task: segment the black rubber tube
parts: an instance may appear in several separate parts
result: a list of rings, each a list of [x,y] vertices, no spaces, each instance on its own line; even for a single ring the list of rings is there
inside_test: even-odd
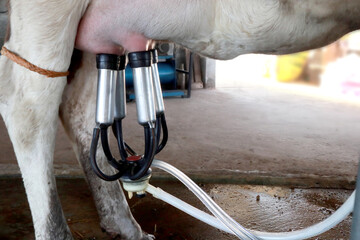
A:
[[[151,165],[157,148],[156,141],[155,129],[153,128],[148,127],[144,127],[145,135],[145,153],[143,158],[137,162],[137,167],[133,175],[129,176],[131,180],[137,180],[144,176],[147,172]]]
[[[90,153],[90,163],[93,170],[97,176],[106,181],[114,181],[118,179],[123,175],[125,170],[119,172],[113,175],[108,175],[103,173],[98,166],[96,160],[96,154],[99,137],[100,133],[100,129],[98,128],[94,128],[93,132],[93,136],[91,144]]]
[[[144,127],[145,148],[144,153],[144,158],[148,156],[149,156],[149,152],[152,150],[150,150],[151,148],[151,131],[148,130],[151,128],[147,127]]]
[[[124,144],[126,148],[127,153],[133,156],[137,155],[137,154],[125,141]]]
[[[162,132],[161,129],[161,117],[159,113],[156,117],[156,126],[155,124],[156,139],[157,145],[160,141],[161,133]]]
[[[156,154],[157,154],[161,151],[162,151],[166,144],[168,140],[168,130],[166,121],[164,112],[162,113],[160,117],[160,120],[162,132],[162,140],[160,144],[158,143],[159,141],[159,139],[157,139],[158,146],[157,147]],[[160,129],[160,126],[159,127]]]
[[[133,156],[138,154],[124,141],[122,131],[122,120],[120,119],[116,119],[115,118],[114,123],[112,126],[113,133],[117,140],[120,153],[122,159],[126,156],[127,158],[127,154],[125,153],[131,154],[129,155]],[[125,152],[122,156],[121,150],[121,146],[124,146]],[[118,139],[118,134],[121,138],[122,139]],[[119,142],[120,140],[120,144]],[[122,145],[121,143],[122,141]]]
[[[115,119],[114,123],[112,127],[113,132],[117,140],[118,147],[120,156],[123,161],[127,161],[126,160],[128,156],[126,152],[123,138],[122,129],[122,120],[120,119]]]
[[[140,178],[146,174],[150,166],[155,155],[156,147],[157,145],[155,133],[155,129],[146,126],[144,129],[145,143],[145,147],[144,156],[139,161],[133,162],[134,164],[131,169],[129,173],[130,174],[129,178],[132,180],[136,180]],[[116,138],[118,142],[118,146],[121,158],[126,161],[127,156],[125,148],[126,144],[123,140],[122,129],[122,123],[120,119],[114,121],[113,127],[113,131]],[[102,141],[104,145],[103,147],[105,155],[110,158],[112,155],[108,146],[107,134],[106,129],[101,129],[101,133]]]
[[[113,156],[110,149],[108,141],[107,127],[101,127],[100,130],[101,140],[103,151],[107,159],[111,166],[117,169],[118,170],[122,170],[120,169],[124,166],[122,165],[116,161],[116,160]]]

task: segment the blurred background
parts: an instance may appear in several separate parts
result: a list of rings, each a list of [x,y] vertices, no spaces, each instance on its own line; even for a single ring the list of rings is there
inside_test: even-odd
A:
[[[360,100],[360,32],[356,31],[345,36],[332,44],[322,48],[293,54],[280,56],[275,56],[254,54],[244,55],[230,61],[216,61],[216,88],[236,87],[240,86],[242,81],[239,81],[239,77],[248,81],[264,81],[264,83],[286,83],[298,85],[306,85],[318,88],[323,93],[339,97],[353,98],[355,100]]]

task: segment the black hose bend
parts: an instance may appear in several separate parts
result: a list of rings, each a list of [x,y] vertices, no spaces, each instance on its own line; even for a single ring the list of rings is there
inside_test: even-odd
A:
[[[157,142],[158,144],[157,149],[155,154],[157,154],[161,151],[162,151],[166,144],[168,140],[168,130],[166,121],[164,112],[158,117],[157,118]],[[163,134],[161,143],[159,145],[160,139],[161,129],[163,133]],[[160,125],[161,123],[161,127],[160,129]],[[159,118],[159,122],[158,120]]]
[[[156,117],[156,123],[155,127],[156,137],[156,142],[158,143],[160,142],[161,132],[162,132],[161,129],[161,118],[160,114],[157,114]],[[158,153],[158,150],[155,152]]]
[[[137,166],[136,167],[129,178],[132,180],[137,180],[144,176],[147,172],[151,165],[156,151],[157,145],[156,140],[155,129],[147,126],[145,128],[144,126],[145,136],[145,153],[142,159],[136,162]]]
[[[116,161],[112,154],[109,146],[108,139],[107,126],[101,126],[100,129],[101,142],[103,150],[104,153],[107,159],[111,166],[117,169],[117,170],[121,170],[123,166],[123,165]]]
[[[90,163],[93,170],[97,176],[106,181],[114,181],[120,178],[124,173],[126,169],[124,166],[122,169],[122,171],[120,171],[117,173],[113,175],[108,175],[102,172],[98,166],[97,163],[96,158],[96,154],[97,148],[100,132],[101,130],[98,128],[94,128],[93,132],[93,136],[91,144],[90,153]]]

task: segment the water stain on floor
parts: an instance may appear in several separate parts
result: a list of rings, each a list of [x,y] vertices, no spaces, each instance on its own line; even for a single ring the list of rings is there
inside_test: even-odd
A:
[[[257,230],[275,232],[297,230],[316,223],[326,218],[338,208],[349,196],[352,192],[347,190],[315,189],[295,189],[279,187],[239,185],[209,184],[199,184],[229,214],[246,227]],[[129,202],[132,212],[144,231],[156,236],[156,239],[189,240],[221,239],[228,240],[236,238],[201,222],[157,199],[148,196],[142,199],[133,198]],[[101,231],[97,214],[86,183],[83,179],[57,179],[58,190],[67,221],[72,231],[74,238],[78,240],[106,240],[111,239]],[[21,179],[0,179],[0,240],[30,240],[34,238],[31,216]],[[151,183],[195,206],[205,211],[204,206],[181,184],[169,181],[152,181]],[[351,217],[349,217],[335,228],[313,239],[322,240],[334,240],[349,239],[351,222]]]

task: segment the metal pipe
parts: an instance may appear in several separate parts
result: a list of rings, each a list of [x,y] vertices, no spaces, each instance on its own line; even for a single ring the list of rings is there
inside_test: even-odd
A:
[[[97,124],[109,126],[113,123],[114,117],[115,94],[116,88],[117,71],[119,67],[119,59],[117,55],[107,54],[98,54],[96,57],[98,72],[97,98],[96,111],[96,116],[95,120]]]
[[[138,120],[139,124],[145,126],[154,125],[156,120],[154,95],[153,84],[151,69],[151,63],[152,59],[150,51],[144,51],[142,52],[133,52],[128,55],[129,59],[129,63],[133,71],[134,85],[136,103]]]
[[[189,98],[191,97],[191,87],[193,79],[193,69],[194,71],[193,63],[194,59],[193,61],[194,56],[192,55],[195,55],[191,52],[190,52],[189,67],[189,71],[188,71],[189,73],[188,80],[187,93],[186,97]]]
[[[144,176],[148,170],[154,157],[157,146],[155,131],[156,114],[155,107],[154,88],[153,83],[151,66],[152,62],[152,56],[150,51],[144,51],[142,52],[133,52],[128,54],[129,63],[133,71],[134,84],[135,96],[138,120],[139,124],[144,127],[145,137],[145,151],[144,156],[134,162],[134,168],[129,177],[132,180],[137,180]]]
[[[360,238],[360,161],[359,159],[358,171],[357,175],[356,188],[356,192],[354,208],[352,218],[351,239],[352,240],[359,240]]]
[[[154,50],[151,50],[152,58],[151,71],[152,69],[152,76],[154,91],[155,100],[156,114],[156,139],[158,146],[156,152],[156,154],[160,152],[165,146],[167,142],[168,136],[167,126],[165,118],[165,113],[164,115],[165,109],[161,85],[158,67],[158,53],[156,49],[152,49]],[[161,132],[163,129],[163,138],[161,142],[160,141]]]
[[[158,67],[158,54],[156,49],[152,49],[154,50],[151,50],[152,56],[152,62],[151,66],[152,76],[154,91],[155,102],[156,112],[157,116],[159,114],[164,113],[165,109],[163,98],[161,85]]]
[[[155,106],[153,88],[152,82],[151,67],[140,67],[138,68],[133,68],[134,81],[134,85],[136,104],[138,121],[140,125],[148,125],[149,122],[155,122],[156,118],[155,111]]]
[[[97,124],[103,125],[111,125],[114,119],[114,114],[115,94],[115,90],[117,71],[105,69],[99,69],[98,72],[97,100],[96,109],[96,118],[95,120]]]
[[[126,64],[125,56],[121,56],[120,59],[120,65],[121,65],[119,70],[117,73],[116,82],[115,99],[115,103],[114,118],[117,119],[121,119],[125,118],[126,114],[126,90],[125,83],[126,85],[125,76],[125,62]]]

